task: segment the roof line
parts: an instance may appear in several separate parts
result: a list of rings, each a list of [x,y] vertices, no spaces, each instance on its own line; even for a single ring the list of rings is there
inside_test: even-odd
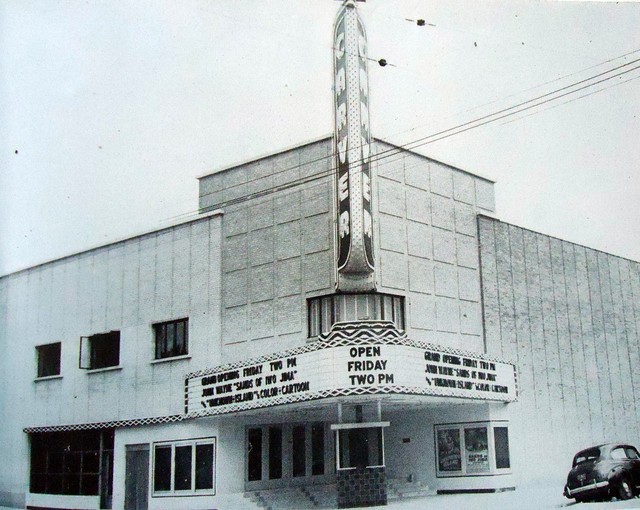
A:
[[[483,218],[515,227],[535,234],[540,235],[566,243],[583,248],[609,256],[628,261],[636,264],[640,264],[640,261],[605,251],[600,249],[585,245],[572,241],[564,239],[528,228],[501,220],[483,213],[477,213],[478,218]]]
[[[197,222],[212,217],[225,214],[223,209],[217,209],[209,212],[204,213],[197,217],[192,219],[176,221],[156,229],[142,232],[100,245],[94,246],[83,250],[59,257],[47,260],[38,264],[14,271],[0,276],[0,279],[2,279],[35,269],[40,267],[46,265],[62,261],[69,258],[74,257],[104,248],[129,241],[133,239],[138,238],[168,230],[179,226]]]
[[[333,138],[333,134],[327,134],[320,137],[305,141],[301,143],[283,148],[274,152],[264,153],[256,157],[246,160],[242,160],[239,162],[225,166],[202,175],[196,176],[198,180],[229,170],[256,162],[281,154],[288,152],[329,139]]]
[[[384,143],[393,147],[397,149],[405,151],[416,155],[424,158],[430,161],[441,164],[449,168],[471,176],[477,178],[482,179],[495,185],[496,181],[492,179],[482,175],[469,171],[448,163],[431,157],[415,151],[415,150],[406,148],[378,137],[374,137],[374,140]]]
[[[301,148],[310,145],[333,138],[334,134],[328,134],[321,137],[305,141],[299,144],[264,154],[260,156],[222,167],[202,175],[196,177],[198,180],[246,165],[258,162],[265,159]],[[430,157],[418,152],[401,146],[379,137],[374,136],[372,140],[389,145],[399,150],[413,154],[470,176],[481,179],[490,183],[495,184],[495,180],[479,174],[461,168],[443,161]]]

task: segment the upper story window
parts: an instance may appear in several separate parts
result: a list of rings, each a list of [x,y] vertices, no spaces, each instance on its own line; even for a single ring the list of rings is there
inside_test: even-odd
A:
[[[119,366],[120,360],[120,331],[112,331],[107,333],[103,333],[81,338],[80,368],[92,370]]]
[[[308,299],[308,337],[315,337],[322,333],[327,333],[335,322],[362,320],[392,320],[400,331],[405,329],[405,316],[404,297],[377,293],[359,293],[357,294],[336,294]]]
[[[161,359],[187,355],[188,353],[188,318],[185,318],[156,324],[153,325],[155,337],[155,359]]]
[[[53,343],[36,347],[37,357],[37,378],[60,375],[61,369],[61,342]]]

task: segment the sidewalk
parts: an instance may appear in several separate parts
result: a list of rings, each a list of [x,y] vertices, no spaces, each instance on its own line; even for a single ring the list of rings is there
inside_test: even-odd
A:
[[[517,490],[502,493],[437,495],[391,502],[388,506],[373,507],[377,510],[387,509],[392,510],[426,510],[430,509],[445,510],[546,510],[567,508],[573,510],[597,510],[640,509],[640,499],[636,498],[626,501],[617,501],[598,503],[586,503],[578,504],[566,498],[556,490],[540,489],[525,487]]]

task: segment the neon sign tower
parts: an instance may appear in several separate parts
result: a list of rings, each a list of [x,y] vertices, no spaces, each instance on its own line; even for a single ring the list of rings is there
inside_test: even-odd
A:
[[[334,33],[334,60],[336,191],[337,214],[336,245],[337,289],[343,291],[366,291],[375,289],[375,272],[373,242],[372,194],[370,160],[370,145],[368,67],[366,34],[363,23],[358,14],[353,0],[345,0],[336,18]]]

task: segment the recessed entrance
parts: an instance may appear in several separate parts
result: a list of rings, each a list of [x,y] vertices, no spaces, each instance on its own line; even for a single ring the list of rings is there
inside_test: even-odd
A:
[[[314,422],[310,423],[292,423],[249,426],[246,432],[246,488],[251,490],[295,484],[324,483],[333,480],[334,471],[331,445],[332,441],[327,424],[323,422]]]

